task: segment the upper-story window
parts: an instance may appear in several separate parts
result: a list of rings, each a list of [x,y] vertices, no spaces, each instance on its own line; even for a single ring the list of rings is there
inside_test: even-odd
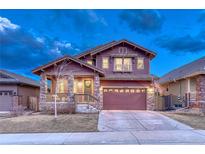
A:
[[[132,71],[132,59],[130,58],[124,58],[123,65],[123,71]]]
[[[93,61],[91,60],[87,60],[87,64],[93,65]]]
[[[123,59],[121,58],[115,58],[114,61],[114,71],[122,71],[123,69],[122,64],[123,66]]]
[[[132,71],[132,59],[130,58],[115,58],[114,61],[114,71],[120,71],[127,72]]]
[[[144,58],[137,58],[137,69],[144,69]]]
[[[104,69],[108,69],[109,67],[109,58],[107,57],[103,57],[102,62],[102,68]]]

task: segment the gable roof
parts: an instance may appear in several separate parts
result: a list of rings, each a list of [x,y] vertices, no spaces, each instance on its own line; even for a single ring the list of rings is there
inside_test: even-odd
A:
[[[27,77],[25,77],[21,75],[16,74],[5,70],[0,70],[0,84],[24,84],[36,87],[40,87],[40,84],[36,81]]]
[[[123,39],[118,41],[114,41],[104,44],[105,45],[101,45],[86,51],[75,56],[76,58],[80,58],[82,57],[91,54],[89,55],[94,55],[105,50],[117,45],[121,44],[122,43],[126,43],[145,52],[149,54],[150,54],[152,60],[156,55],[156,53],[145,48],[125,39]]]
[[[38,67],[31,71],[35,74],[40,75],[40,73],[42,70],[47,68],[53,65],[61,62],[65,60],[70,60],[77,63],[82,65],[101,74],[101,75],[105,75],[104,74],[103,70],[100,69],[92,65],[88,64],[81,60],[75,58],[68,55],[64,56],[60,58],[50,62],[49,63]]]
[[[185,78],[194,76],[202,74],[205,74],[205,56],[197,60],[187,64],[168,73],[163,76],[159,79],[159,83],[162,84],[168,83],[171,82]]]

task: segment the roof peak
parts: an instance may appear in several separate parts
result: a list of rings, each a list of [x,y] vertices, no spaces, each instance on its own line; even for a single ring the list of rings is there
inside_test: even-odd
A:
[[[153,56],[150,57],[153,58],[154,58],[156,54],[156,53],[145,48],[133,42],[126,39],[121,39],[117,41],[115,40],[114,40],[108,43],[101,45],[95,47],[85,51],[85,52],[80,53],[74,57],[79,58],[80,58],[87,55],[92,54],[93,54],[93,55],[109,48],[117,45],[124,42],[130,45],[134,46],[139,49],[148,53]]]
[[[92,65],[90,65],[81,60],[76,58],[69,55],[66,55],[62,57],[48,63],[44,65],[38,67],[32,70],[33,73],[39,75],[40,71],[57,63],[61,63],[60,62],[67,59],[75,62],[79,64],[81,64],[89,68],[90,69],[94,70],[98,72],[99,72],[99,73],[104,75],[104,74],[103,70],[100,69]]]

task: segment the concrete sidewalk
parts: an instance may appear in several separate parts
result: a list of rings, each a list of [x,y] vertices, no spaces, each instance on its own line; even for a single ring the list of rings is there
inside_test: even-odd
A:
[[[22,134],[0,134],[0,144],[33,144],[31,145],[38,144],[36,145],[43,144],[45,145],[50,144],[81,144],[205,144],[205,130],[163,130],[161,131],[138,131],[116,132],[102,132],[80,133],[44,133]]]

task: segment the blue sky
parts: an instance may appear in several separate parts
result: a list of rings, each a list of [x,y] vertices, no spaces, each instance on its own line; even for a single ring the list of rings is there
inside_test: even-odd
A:
[[[37,79],[39,77],[32,75],[31,70],[38,66],[62,56],[66,54],[74,55],[92,47],[114,40],[127,39],[156,52],[158,54],[151,64],[151,73],[156,75],[161,76],[169,71],[182,65],[197,59],[205,55],[205,10],[0,10],[0,68],[7,69],[14,72]]]

